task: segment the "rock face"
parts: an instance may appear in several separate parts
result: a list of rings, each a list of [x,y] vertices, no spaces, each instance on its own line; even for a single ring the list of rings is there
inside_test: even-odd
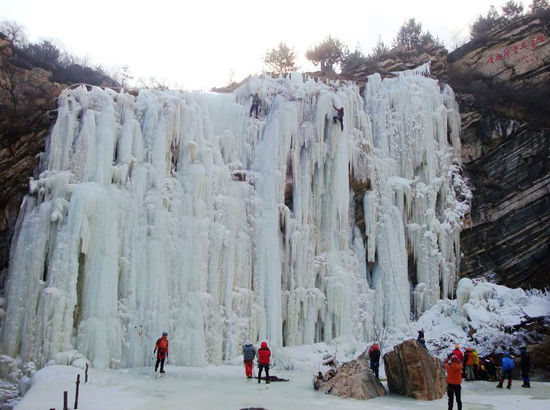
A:
[[[369,367],[366,361],[362,359],[358,359],[345,363],[339,367],[335,375],[331,377],[332,370],[328,371],[323,377],[324,382],[319,382],[319,391],[344,398],[352,398],[360,400],[366,400],[385,395],[385,390],[381,383]]]
[[[395,347],[393,351],[388,353],[383,356],[389,391],[398,394],[412,397],[419,400],[436,400],[442,398],[446,391],[446,384],[443,367],[438,359],[430,355],[427,350],[421,347],[416,340],[408,340]]]
[[[462,118],[462,157],[466,175],[470,178],[474,196],[469,223],[460,237],[464,255],[461,266],[461,276],[476,277],[483,276],[512,287],[531,286],[542,288],[550,284],[550,31],[549,21],[540,16],[526,16],[492,33],[482,43],[471,42],[449,55],[449,83],[456,90]]]

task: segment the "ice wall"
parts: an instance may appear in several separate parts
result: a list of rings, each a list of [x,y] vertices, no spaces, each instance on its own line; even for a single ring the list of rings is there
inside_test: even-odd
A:
[[[76,349],[98,367],[128,367],[149,365],[153,344],[163,330],[170,334],[170,361],[174,364],[196,365],[217,364],[239,355],[243,340],[268,340],[274,346],[307,344],[342,337],[368,341],[383,326],[406,326],[407,320],[452,293],[459,256],[459,235],[469,193],[459,174],[459,113],[451,90],[416,72],[382,81],[379,75],[370,77],[363,97],[354,84],[322,84],[295,73],[291,79],[255,78],[230,95],[142,90],[138,96],[98,88],[65,90],[59,98],[59,116],[51,136],[46,171],[30,184],[30,192],[24,201],[11,256],[6,311],[2,322],[1,353],[41,366]],[[249,118],[250,94],[258,92],[262,99],[260,119]],[[345,108],[344,131],[332,121],[334,106]],[[364,216],[364,222],[355,222],[357,211]]]

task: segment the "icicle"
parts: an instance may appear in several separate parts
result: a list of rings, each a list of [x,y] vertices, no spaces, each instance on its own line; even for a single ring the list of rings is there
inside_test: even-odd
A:
[[[6,313],[2,328],[0,353],[45,365],[49,360],[85,356],[97,367],[146,366],[153,343],[163,330],[171,336],[171,362],[180,365],[220,364],[239,355],[242,341],[266,339],[275,347],[331,341],[336,338],[365,340],[373,336],[375,326],[405,327],[411,313],[419,315],[441,297],[451,296],[460,259],[459,234],[472,195],[460,173],[458,109],[450,87],[441,91],[426,65],[392,80],[370,75],[363,97],[355,84],[315,81],[294,73],[286,78],[254,77],[230,95],[144,90],[136,97],[99,88],[64,91],[59,99],[59,115],[51,137],[47,171],[31,182],[12,249]],[[259,119],[249,117],[252,93],[258,93],[262,101]],[[333,121],[334,105],[345,109],[344,131]],[[409,283],[409,272],[415,268],[418,283]],[[364,222],[356,220],[356,213],[364,216]]]

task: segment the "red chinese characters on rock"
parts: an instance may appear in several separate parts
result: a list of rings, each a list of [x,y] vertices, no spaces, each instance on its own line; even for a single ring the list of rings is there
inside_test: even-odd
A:
[[[506,48],[503,52],[494,54],[489,54],[487,59],[486,64],[494,64],[497,62],[506,60],[510,58],[511,54],[519,54],[526,50],[528,51],[536,49],[537,46],[545,41],[545,38],[543,34],[538,34],[532,38],[528,40],[522,41],[520,46],[514,45],[511,50]]]

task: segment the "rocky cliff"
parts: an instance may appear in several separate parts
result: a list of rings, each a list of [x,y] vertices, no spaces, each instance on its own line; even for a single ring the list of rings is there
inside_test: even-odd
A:
[[[367,75],[378,72],[385,76],[392,72],[415,67],[432,58],[432,74],[456,89],[462,117],[463,162],[474,191],[474,197],[470,218],[462,236],[463,259],[461,269],[461,276],[477,277],[484,276],[511,286],[550,286],[550,146],[550,23],[547,15],[525,17],[501,28],[480,40],[471,42],[449,54],[437,46],[428,47],[420,52],[397,49],[357,67],[342,76],[363,85]],[[3,128],[0,132],[0,290],[7,270],[10,241],[22,198],[27,189],[27,182],[39,163],[39,154],[44,151],[45,139],[55,114],[54,98],[45,98],[39,110],[25,117],[27,127],[24,132],[10,132]],[[54,97],[64,86],[51,81],[51,73],[37,68],[24,70],[24,77],[32,80],[34,85],[47,91],[44,95]],[[350,181],[356,192],[356,218],[363,234],[362,195],[369,186]],[[11,46],[0,34],[0,71],[5,72],[4,60],[13,57]]]
[[[0,99],[2,111],[0,115],[0,289],[3,289],[7,270],[10,244],[22,199],[28,188],[28,182],[40,160],[40,153],[45,151],[45,139],[54,118],[48,113],[56,107],[55,98],[63,88],[50,80],[51,73],[39,68],[24,69],[14,64],[15,59],[12,47],[4,36],[0,33]]]
[[[4,288],[8,264],[10,244],[22,200],[28,189],[28,181],[38,169],[41,155],[45,150],[46,138],[56,118],[57,97],[64,88],[73,83],[104,84],[118,85],[111,79],[89,68],[73,64],[67,67],[54,67],[50,70],[35,66],[33,61],[25,50],[15,48],[1,32],[0,35],[0,291]]]
[[[457,93],[462,119],[463,164],[474,191],[470,222],[462,234],[462,247],[464,255],[460,275],[472,277],[485,276],[510,286],[535,287],[541,288],[550,285],[550,26],[547,17],[527,16],[495,31],[482,41],[468,43],[448,56],[448,81]]]

